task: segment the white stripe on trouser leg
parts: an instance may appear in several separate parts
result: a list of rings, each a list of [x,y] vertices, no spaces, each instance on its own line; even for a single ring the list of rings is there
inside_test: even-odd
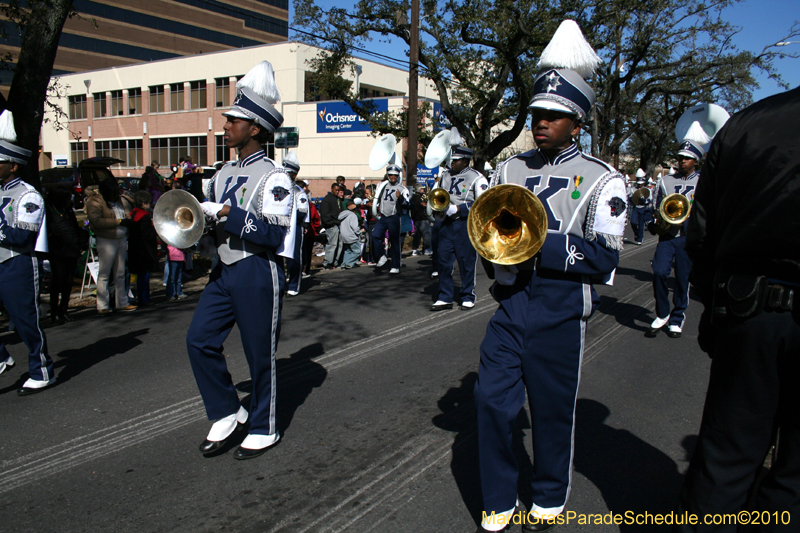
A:
[[[275,408],[276,404],[276,360],[277,338],[277,329],[279,312],[280,298],[279,294],[280,290],[276,264],[275,264],[272,252],[268,252],[268,260],[271,273],[273,290],[273,301],[271,331],[270,354],[270,363],[271,367],[270,380],[271,380],[269,406],[270,404],[269,425],[269,434],[277,433]]]
[[[50,377],[47,369],[46,358],[44,352],[44,337],[42,332],[40,323],[39,306],[38,302],[39,298],[39,284],[38,259],[34,256],[32,256],[33,279],[34,299],[34,304],[36,311],[36,325],[39,336],[40,347],[39,350],[40,365],[43,381],[49,381]]]

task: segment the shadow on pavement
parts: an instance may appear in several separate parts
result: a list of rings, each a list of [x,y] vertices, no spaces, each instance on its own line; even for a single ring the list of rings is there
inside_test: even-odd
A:
[[[574,468],[598,488],[610,511],[624,516],[626,512],[641,513],[667,513],[675,509],[683,477],[678,470],[678,465],[668,456],[657,448],[624,429],[618,429],[604,424],[611,411],[602,403],[588,399],[578,399],[576,407],[576,428]],[[643,525],[627,525],[623,523],[619,527],[620,531],[642,531]],[[693,440],[689,436],[681,442],[686,447],[693,447]]]
[[[94,343],[81,348],[65,350],[57,354],[54,358],[54,367],[58,369],[63,367],[61,371],[55,374],[60,384],[65,383],[85,370],[107,359],[124,353],[142,344],[140,338],[145,336],[150,332],[149,327],[129,332],[121,336],[103,338]]]
[[[290,425],[296,411],[304,403],[314,389],[320,387],[327,377],[327,370],[321,365],[311,360],[315,357],[323,355],[325,351],[321,343],[313,343],[290,355],[290,357],[277,359],[277,398],[276,402],[278,430],[283,438]],[[252,380],[246,380],[235,385],[238,391],[246,393],[252,392]],[[243,406],[250,412],[251,395],[250,394],[242,399]]]

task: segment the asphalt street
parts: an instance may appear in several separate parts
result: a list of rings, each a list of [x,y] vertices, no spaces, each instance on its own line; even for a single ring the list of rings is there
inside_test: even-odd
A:
[[[186,300],[102,318],[87,310],[74,323],[45,329],[60,384],[40,394],[19,398],[15,392],[26,376],[26,350],[15,335],[2,332],[18,365],[0,376],[0,532],[374,532],[473,532],[482,508],[477,466],[477,438],[472,392],[478,369],[479,344],[496,305],[488,293],[489,282],[479,267],[477,305],[470,311],[428,312],[436,285],[428,279],[429,257],[407,257],[399,277],[365,268],[315,274],[299,297],[285,299],[278,357],[278,419],[283,438],[280,444],[255,461],[234,461],[232,452],[206,459],[196,450],[209,428],[185,350],[185,334],[199,296],[198,289]],[[614,286],[598,286],[602,305],[589,322],[578,403],[573,483],[567,509],[579,513],[669,512],[674,506],[699,424],[710,362],[695,343],[700,303],[691,301],[682,339],[644,335],[654,317],[650,262],[656,238],[648,236],[643,247],[626,243]],[[224,345],[229,367],[246,405],[249,375],[236,328]],[[525,503],[532,461],[527,411],[520,412],[516,451],[522,467],[519,494]],[[567,525],[559,531],[643,531],[666,526]]]

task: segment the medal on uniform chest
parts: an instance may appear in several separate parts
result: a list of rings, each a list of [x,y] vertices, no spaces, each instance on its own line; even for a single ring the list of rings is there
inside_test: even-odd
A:
[[[246,188],[243,187],[242,190],[242,197],[241,197],[239,202],[241,206],[243,204],[244,198],[246,192]]]
[[[571,195],[572,199],[579,199],[579,198],[581,194],[578,188],[583,181],[583,176],[576,175],[573,179],[574,187],[574,189]]]

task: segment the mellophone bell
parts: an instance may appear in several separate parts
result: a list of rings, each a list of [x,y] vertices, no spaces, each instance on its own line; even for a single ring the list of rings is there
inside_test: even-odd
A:
[[[688,109],[680,118],[676,126],[676,137],[680,145],[677,154],[678,165],[676,171],[661,178],[657,187],[655,222],[650,227],[651,233],[660,235],[653,261],[654,285],[656,316],[650,327],[650,335],[655,335],[666,326],[668,336],[674,338],[681,336],[689,299],[688,293],[691,262],[685,251],[685,241],[684,224],[690,215],[693,196],[700,178],[700,164],[713,138],[729,118],[728,112],[714,104],[701,104]],[[674,265],[675,272],[675,287],[671,310],[667,282]]]
[[[467,220],[472,206],[488,188],[488,182],[482,174],[469,166],[473,153],[456,127],[438,133],[426,151],[425,163],[430,169],[446,163],[449,168],[442,173],[437,186],[428,193],[428,214],[434,218],[435,271],[438,275],[439,283],[438,297],[431,307],[431,311],[439,311],[452,308],[456,298],[453,271],[454,262],[458,261],[461,284],[459,295],[460,309],[469,310],[474,307],[476,298],[475,287],[477,255],[468,235]]]

